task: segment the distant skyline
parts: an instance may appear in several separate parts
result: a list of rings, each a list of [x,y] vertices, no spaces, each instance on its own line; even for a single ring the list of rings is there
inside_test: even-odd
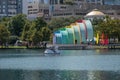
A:
[[[120,5],[120,0],[103,0],[103,4],[116,5],[114,4],[119,5]],[[44,2],[44,4],[49,4],[49,0],[27,0],[28,2],[32,2],[37,1]],[[92,0],[86,0],[86,1],[90,2],[88,1],[94,1]],[[98,0],[98,1],[99,1],[100,0]]]

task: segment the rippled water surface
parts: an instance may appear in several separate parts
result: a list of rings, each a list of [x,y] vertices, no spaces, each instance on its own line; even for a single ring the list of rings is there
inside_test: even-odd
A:
[[[120,80],[120,50],[109,50],[105,49],[101,50],[65,50],[59,51],[62,53],[60,54],[43,54],[44,50],[36,49],[0,49],[0,80]]]

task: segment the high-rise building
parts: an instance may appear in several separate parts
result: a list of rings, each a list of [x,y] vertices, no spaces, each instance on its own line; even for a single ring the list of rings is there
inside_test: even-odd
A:
[[[89,3],[95,5],[93,4],[102,5],[103,4],[103,0],[72,0],[71,2],[74,4],[80,5],[85,3]]]
[[[53,5],[58,4],[63,4],[63,0],[39,0],[40,3],[45,4],[49,4]]]
[[[28,3],[30,3],[26,0],[22,0],[22,14],[28,15]]]
[[[9,17],[13,16],[17,14],[22,13],[22,0],[0,0],[0,17],[8,16]]]
[[[63,0],[49,0],[51,5],[59,4],[63,4]]]
[[[98,4],[102,5],[103,4],[103,0],[85,0],[87,3]]]
[[[39,0],[41,1],[39,2],[44,4],[46,2],[43,0]]]
[[[36,18],[39,11],[39,1],[37,0],[33,0],[35,1],[27,2],[27,14],[26,14],[29,19],[33,19]],[[43,3],[43,0],[42,1]]]
[[[106,5],[120,5],[120,0],[103,0],[103,3]]]
[[[120,5],[120,0],[73,0],[73,2],[78,3],[84,3],[84,2],[92,4],[96,4],[99,5],[97,4],[102,5]]]
[[[73,2],[78,4],[85,3],[89,3],[95,5],[93,4],[102,5],[120,5],[120,0],[73,0]]]

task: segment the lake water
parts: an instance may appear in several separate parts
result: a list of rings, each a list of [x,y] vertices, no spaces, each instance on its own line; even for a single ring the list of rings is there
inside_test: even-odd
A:
[[[53,54],[49,55],[47,54],[43,54],[44,50],[36,49],[0,49],[0,80],[120,80],[120,50],[110,50],[106,49],[98,50],[100,49],[94,50],[60,50],[61,54],[56,54],[58,55]]]

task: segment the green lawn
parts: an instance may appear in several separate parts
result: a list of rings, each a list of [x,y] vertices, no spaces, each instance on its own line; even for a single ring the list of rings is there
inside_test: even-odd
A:
[[[0,46],[1,49],[26,49],[28,47],[24,46],[7,46],[9,47],[2,46],[4,47]],[[45,47],[32,46],[29,46],[28,50],[29,49],[45,49]]]
[[[12,49],[17,48],[22,48],[23,49],[27,47],[25,46],[7,46],[9,47],[2,46],[4,47],[0,46],[0,48],[10,48],[10,49],[14,48]]]

